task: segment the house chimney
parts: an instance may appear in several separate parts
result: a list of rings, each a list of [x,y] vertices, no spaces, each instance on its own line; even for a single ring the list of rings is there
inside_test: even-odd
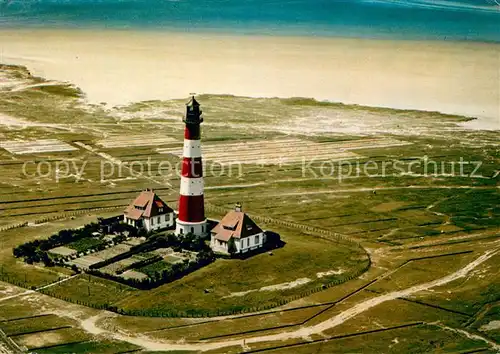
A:
[[[241,212],[242,210],[242,206],[240,202],[239,202],[237,203],[236,203],[235,207],[235,211],[237,212]]]

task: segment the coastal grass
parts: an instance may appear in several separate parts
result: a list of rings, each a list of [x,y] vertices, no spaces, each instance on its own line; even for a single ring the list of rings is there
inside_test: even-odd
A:
[[[420,259],[412,260],[400,267],[393,273],[369,287],[366,289],[379,293],[384,293],[390,291],[406,289],[415,285],[429,282],[443,277],[463,267],[477,257],[475,253],[456,254],[448,256],[441,256],[436,252],[438,257],[434,258]],[[417,255],[420,257],[426,257],[423,255]]]
[[[85,332],[74,328],[64,328],[56,330],[41,332],[16,336],[14,340],[18,345],[27,347],[30,351],[31,350],[42,347],[74,342],[81,341],[90,340],[92,337]]]
[[[11,320],[7,322],[0,322],[0,329],[8,336],[15,336],[30,332],[50,330],[56,328],[72,326],[72,321],[52,315],[42,316],[33,318],[29,318],[17,320]]]
[[[410,301],[406,299],[397,299],[388,301],[369,309],[352,319],[346,321],[338,326],[325,331],[326,336],[336,336],[362,332],[367,330],[379,328],[389,328],[404,324],[421,322],[430,323],[438,322],[442,325],[448,326],[452,328],[461,328],[468,319],[468,317],[463,315],[446,311],[446,310],[434,308]]]
[[[112,354],[139,351],[141,348],[135,345],[124,342],[114,341],[103,339],[95,340],[76,342],[69,344],[62,343],[60,344],[39,349],[36,349],[36,353],[41,354],[56,354],[79,353],[93,353]]]
[[[466,313],[472,316],[476,314],[489,304],[494,304],[500,300],[500,272],[497,265],[500,259],[500,255],[495,255],[479,267],[466,279],[459,279],[442,286],[436,287],[434,292],[427,292],[419,294],[416,299],[457,311]]]
[[[100,309],[107,307],[134,293],[136,290],[128,286],[105,279],[90,275],[82,274],[72,279],[42,291],[42,293],[67,301]]]
[[[385,331],[372,333],[362,334],[350,337],[328,340],[323,339],[315,343],[309,343],[306,341],[301,341],[302,345],[271,350],[267,352],[274,353],[289,353],[292,349],[294,353],[304,354],[312,353],[320,353],[324,354],[331,353],[375,352],[394,353],[427,353],[439,351],[442,352],[464,352],[487,347],[483,341],[468,338],[456,333],[444,330],[435,325],[422,325],[396,329],[390,329]],[[260,343],[251,345],[251,349],[273,348],[277,343],[268,343],[267,345]],[[380,329],[380,327],[370,327],[370,329]],[[214,351],[211,353],[221,353],[224,351]],[[288,343],[281,343],[277,345],[285,345]]]
[[[160,330],[148,333],[149,336],[160,339],[168,339],[177,340],[181,339],[188,340],[196,340],[221,336],[234,339],[243,337],[246,333],[254,331],[261,334],[268,334],[278,332],[281,326],[289,326],[298,325],[307,319],[313,316],[327,307],[325,306],[306,308],[292,311],[282,312],[275,312],[271,314],[265,314],[249,317],[244,317],[219,321],[217,320],[202,324],[185,327]],[[206,340],[218,340],[218,338],[214,338]]]
[[[500,300],[486,305],[490,309],[487,308],[485,313],[483,313],[481,318],[481,313],[478,313],[477,320],[472,327],[482,332],[497,342],[500,341],[500,326],[498,326],[500,319]]]
[[[39,315],[44,314],[41,310],[40,303],[39,301],[23,301],[27,298],[20,296],[9,300],[3,300],[1,307],[2,311],[0,315],[0,326],[5,325],[5,321],[14,320],[19,318],[30,317]],[[24,293],[27,289],[20,288],[16,288],[16,294]],[[11,285],[8,286],[12,287]]]

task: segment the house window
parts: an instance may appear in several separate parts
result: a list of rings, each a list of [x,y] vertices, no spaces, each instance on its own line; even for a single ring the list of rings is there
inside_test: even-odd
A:
[[[255,244],[259,244],[259,235],[256,235],[255,238]]]
[[[159,213],[162,213],[163,212],[163,208],[159,208]]]
[[[154,225],[154,218],[152,218],[151,221],[151,225]]]
[[[182,236],[183,232],[183,229],[181,227],[180,229],[180,233]]]
[[[194,233],[194,227],[191,227],[191,233]]]
[[[251,246],[250,245],[250,238],[247,238],[247,247]]]

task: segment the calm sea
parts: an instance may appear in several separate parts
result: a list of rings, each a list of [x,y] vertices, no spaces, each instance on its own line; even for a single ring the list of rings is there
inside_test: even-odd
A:
[[[287,35],[387,38],[395,39],[462,40],[500,42],[500,0],[275,0],[0,0],[0,27],[45,27],[107,28],[158,29],[171,29],[188,32],[205,31],[217,31],[242,34]]]

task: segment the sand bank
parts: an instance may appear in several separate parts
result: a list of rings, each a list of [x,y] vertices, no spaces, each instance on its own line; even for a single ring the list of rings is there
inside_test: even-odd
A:
[[[485,118],[473,124],[499,125],[500,90],[499,57],[500,45],[492,44],[458,42],[454,43],[325,38],[233,36],[218,34],[186,34],[167,32],[67,30],[1,30],[0,35],[0,62],[26,65],[34,74],[51,79],[71,81],[83,89],[91,102],[105,102],[114,105],[144,100],[186,97],[190,92],[265,97],[285,97],[298,96],[366,105],[439,111]]]

